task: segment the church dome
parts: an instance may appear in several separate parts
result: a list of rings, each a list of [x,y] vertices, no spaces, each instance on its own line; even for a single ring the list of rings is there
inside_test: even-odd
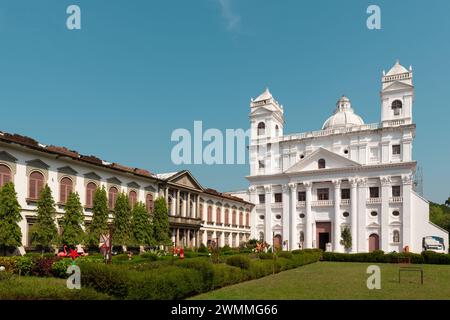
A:
[[[336,109],[333,115],[327,119],[323,125],[322,130],[329,129],[337,128],[348,127],[363,125],[364,123],[361,117],[354,113],[350,100],[346,96],[342,96],[337,102]]]

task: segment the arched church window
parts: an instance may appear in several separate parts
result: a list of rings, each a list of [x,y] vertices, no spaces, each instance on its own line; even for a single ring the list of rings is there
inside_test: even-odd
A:
[[[400,241],[400,232],[398,230],[394,230],[393,233],[393,242],[395,243],[399,243]]]
[[[264,232],[259,232],[259,241],[262,242],[264,241]]]
[[[263,135],[265,135],[265,124],[264,122],[260,122],[259,124],[258,122],[258,136]]]
[[[319,159],[318,162],[318,169],[324,169],[326,167],[326,163],[325,159]]]
[[[0,164],[0,187],[1,187],[5,184],[11,181],[11,170],[5,165]]]
[[[400,115],[400,114],[402,107],[402,102],[400,100],[396,100],[392,102],[392,109],[394,113],[394,115]]]

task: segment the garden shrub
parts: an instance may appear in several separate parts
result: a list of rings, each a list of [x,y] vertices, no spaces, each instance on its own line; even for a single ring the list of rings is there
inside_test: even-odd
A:
[[[411,263],[416,264],[420,264],[424,263],[431,264],[450,264],[450,254],[442,254],[429,251],[422,252],[421,254],[409,253],[391,253],[385,254],[381,251],[376,252],[368,253],[358,253],[352,254],[340,253],[324,252],[322,258],[323,261],[353,262],[369,262],[390,263],[394,263],[401,262],[406,258],[410,258]]]
[[[286,258],[287,259],[291,259],[293,258],[293,254],[291,252],[287,251],[281,251],[278,255],[278,257]]]
[[[243,272],[242,269],[225,264],[213,264],[213,280],[211,289],[215,289],[226,286],[238,283],[249,279],[248,273]]]
[[[70,275],[67,274],[67,270],[70,265],[72,264],[72,261],[73,260],[65,258],[67,259],[62,259],[54,262],[52,266],[52,273],[54,277],[61,278],[66,278]]]
[[[273,260],[255,260],[250,262],[252,263],[251,264],[249,269],[248,272],[251,279],[256,279],[272,274],[276,268],[274,269],[275,265]]]
[[[46,277],[51,277],[52,275],[52,267],[53,263],[58,259],[55,257],[42,257],[36,258],[37,257],[33,258],[33,264],[31,269],[31,273],[33,276]]]
[[[233,266],[238,267],[242,269],[249,269],[250,265],[250,261],[249,257],[241,255],[237,255],[227,258],[226,263],[227,264]]]
[[[33,264],[33,261],[31,257],[21,256],[12,257],[14,261],[15,259],[14,273],[21,275],[30,275],[31,273],[32,268]]]
[[[425,251],[420,255],[422,255],[425,263],[430,264],[450,264],[450,254],[446,254],[438,253],[431,251]]]
[[[208,252],[208,248],[202,243],[198,249],[198,252],[206,253]]]
[[[258,254],[258,257],[263,260],[269,260],[274,259],[274,255],[271,253],[267,253],[269,252],[265,253],[263,252]]]
[[[194,269],[200,272],[202,276],[202,282],[205,291],[210,290],[212,286],[214,274],[213,265],[211,262],[206,259],[202,258],[192,258],[194,259],[183,260],[185,261],[180,261],[175,265],[184,268]]]
[[[152,252],[146,252],[142,254],[141,253],[140,257],[146,260],[151,261],[157,261],[159,258],[157,254]]]
[[[82,275],[81,279],[82,283],[82,286],[88,286],[92,287],[99,292],[105,293],[123,299],[127,297],[128,293],[128,288],[127,284],[130,271],[129,271],[122,266],[99,264],[80,262],[80,267]]]
[[[5,267],[5,271],[8,272],[14,272],[16,261],[12,258],[14,257],[0,257],[0,266],[1,266]]]

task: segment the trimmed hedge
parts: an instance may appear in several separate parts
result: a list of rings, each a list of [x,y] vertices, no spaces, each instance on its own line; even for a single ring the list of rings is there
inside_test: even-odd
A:
[[[225,264],[214,264],[208,259],[199,257],[185,260],[165,261],[158,261],[135,266],[134,270],[130,270],[130,265],[110,265],[86,263],[80,262],[80,266],[82,274],[82,285],[92,287],[100,292],[122,299],[181,299],[218,288],[248,280],[263,277],[273,273],[297,267],[306,264],[318,261],[321,255],[320,251],[299,252],[289,258],[279,257],[274,260],[251,259],[247,256],[239,255],[228,257]]]
[[[395,263],[404,261],[405,257],[411,259],[411,263],[418,264],[450,264],[450,254],[445,254],[437,253],[430,251],[425,251],[420,254],[410,253],[391,253],[385,254],[383,251],[380,250],[369,253],[354,253],[356,254],[340,253],[324,252],[322,256],[323,261],[352,262],[367,262],[390,263]]]

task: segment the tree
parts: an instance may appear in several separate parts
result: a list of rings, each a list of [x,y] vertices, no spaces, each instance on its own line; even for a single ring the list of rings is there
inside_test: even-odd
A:
[[[142,202],[138,202],[135,206],[132,211],[132,216],[131,227],[133,235],[133,244],[140,246],[149,245],[151,244],[151,232],[152,234],[150,218],[145,206]]]
[[[171,244],[169,224],[168,218],[168,214],[166,202],[164,198],[160,197],[161,198],[156,199],[154,209],[153,217],[152,221],[153,239],[156,245],[169,245]]]
[[[131,211],[128,197],[125,193],[120,193],[117,197],[114,210],[114,228],[112,240],[114,245],[119,245],[124,246],[128,245],[131,239],[131,228],[130,224],[131,220]]]
[[[18,202],[17,197],[13,183],[9,182],[4,185],[0,190],[0,247],[2,250],[4,256],[8,248],[21,246],[22,234],[20,227],[18,224],[22,219],[21,212],[21,208]]]
[[[448,207],[450,207],[450,197],[447,197],[449,198],[445,201],[445,205]]]
[[[65,213],[61,223],[62,235],[61,234],[62,242],[70,247],[73,247],[77,245],[82,243],[84,239],[84,232],[81,226],[84,222],[83,210],[78,193],[73,193],[73,192],[69,194],[65,207]]]
[[[345,226],[341,231],[341,239],[340,244],[344,246],[345,250],[348,251],[352,246],[352,237],[350,229],[348,226]]]
[[[98,247],[101,235],[109,233],[108,221],[109,211],[108,206],[107,193],[104,185],[101,189],[97,188],[94,195],[93,204],[93,214],[92,219],[87,231],[87,242],[90,247]]]
[[[50,248],[51,246],[56,244],[58,239],[58,232],[57,227],[55,223],[55,219],[56,213],[55,204],[50,187],[47,185],[45,185],[40,194],[39,200],[37,204],[37,220],[36,224],[32,227],[31,236],[31,243],[39,247],[44,251]]]

